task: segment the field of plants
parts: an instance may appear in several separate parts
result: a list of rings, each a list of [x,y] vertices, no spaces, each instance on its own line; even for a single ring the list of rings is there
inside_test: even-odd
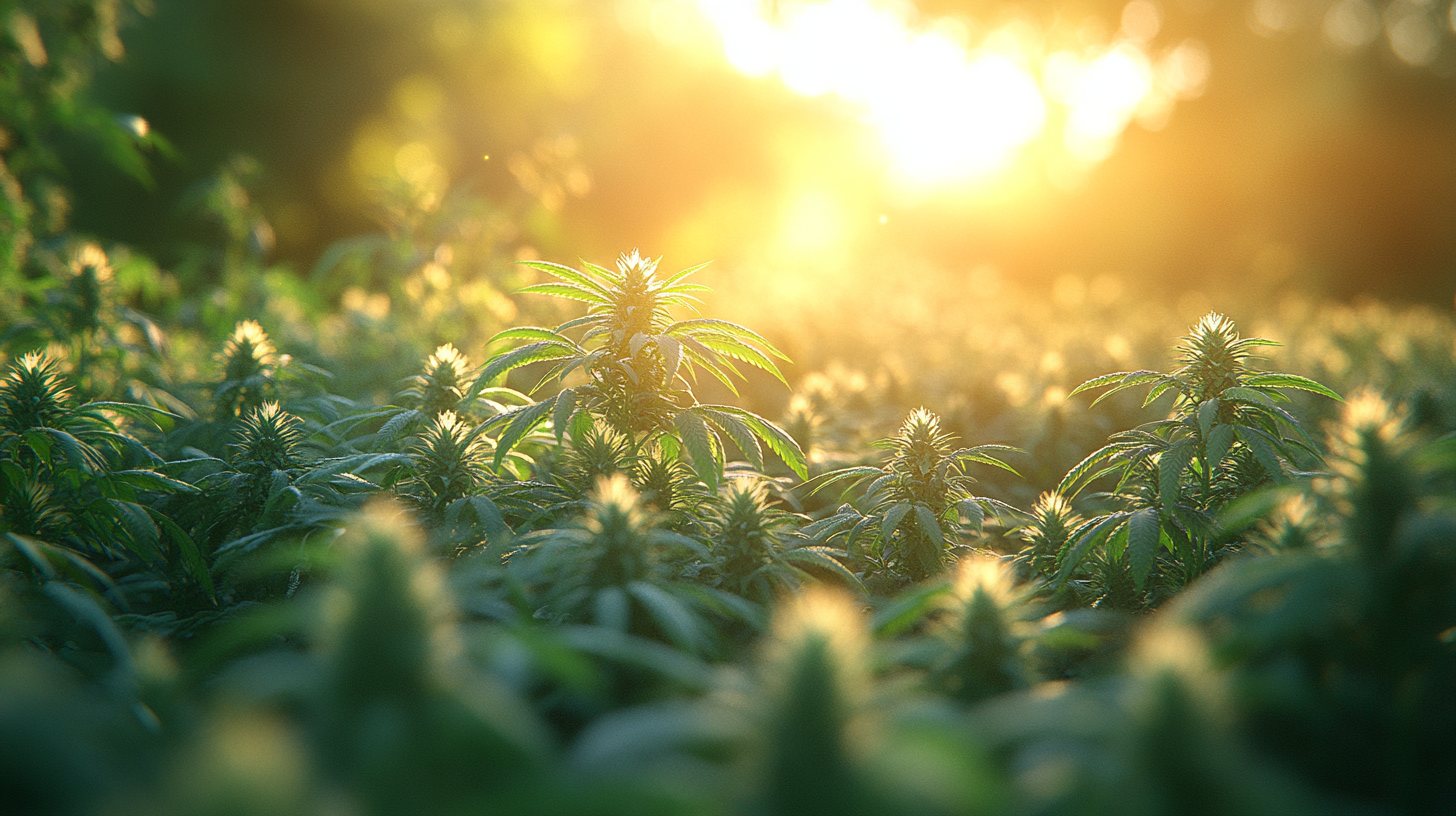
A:
[[[268,260],[267,220],[250,193],[258,167],[234,158],[193,188],[185,204],[211,230],[167,262],[68,225],[68,167],[76,139],[141,178],[172,146],[83,92],[117,36],[116,4],[70,0],[0,3],[0,292],[0,812],[21,814],[526,813],[678,814],[1449,813],[1456,809],[1456,319],[1450,310],[1242,288],[1160,301],[1094,276],[1023,282],[983,269],[926,270],[913,298],[893,275],[798,301],[704,263],[624,245],[618,258],[522,257],[490,232],[506,217],[472,194],[429,205],[394,191],[376,232],[332,242],[305,274]]]

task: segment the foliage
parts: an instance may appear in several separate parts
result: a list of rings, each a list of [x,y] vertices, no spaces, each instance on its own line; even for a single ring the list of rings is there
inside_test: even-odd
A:
[[[73,388],[65,383],[57,362],[42,353],[29,353],[14,363],[0,387],[0,488],[4,503],[3,523],[8,532],[37,540],[33,547],[59,550],[68,560],[129,555],[148,561],[160,560],[165,542],[172,541],[195,570],[201,565],[191,539],[142,498],[149,492],[197,491],[152,470],[162,460],[118,426],[121,418],[154,423],[172,414],[134,404],[95,401],[76,406]]]
[[[0,46],[0,147],[0,224],[0,280],[9,288],[17,284],[34,245],[64,232],[70,204],[61,182],[65,172],[60,154],[66,137],[80,137],[135,179],[151,182],[144,153],[153,146],[169,152],[170,146],[138,117],[118,117],[94,101],[88,86],[93,73],[107,62],[120,60],[124,53],[118,29],[141,3],[108,0],[65,0],[61,2],[14,2],[5,4],[6,36]]]
[[[858,578],[844,567],[839,559],[845,557],[842,551],[810,544],[796,529],[803,520],[770,505],[765,487],[746,478],[731,481],[721,501],[705,512],[711,547],[711,559],[708,563],[708,574],[713,584],[740,596],[768,605],[778,596],[798,588],[815,575],[828,577],[852,588],[864,591]]]
[[[760,477],[732,481],[714,495],[672,450],[673,432],[633,441],[604,417],[520,444],[524,474],[494,464],[508,406],[481,386],[471,404],[460,358],[443,349],[386,409],[299,391],[286,377],[258,380],[266,389],[222,391],[247,410],[226,421],[178,416],[128,403],[78,403],[60,364],[40,353],[21,356],[1,388],[5,490],[0,677],[7,692],[0,744],[26,746],[30,755],[7,764],[5,799],[90,812],[120,802],[165,812],[227,807],[243,799],[310,811],[343,794],[361,810],[387,812],[416,801],[452,808],[814,812],[1092,810],[1236,809],[1319,812],[1360,802],[1419,812],[1442,809],[1450,799],[1451,715],[1442,690],[1451,684],[1449,517],[1455,483],[1449,439],[1431,441],[1375,397],[1353,399],[1329,446],[1329,471],[1312,480],[1287,464],[1315,447],[1268,403],[1232,389],[1283,388],[1244,368],[1214,397],[1232,408],[1205,431],[1184,401],[1154,435],[1171,447],[1223,425],[1282,429],[1279,481],[1227,467],[1202,511],[1245,546],[1144,621],[1082,608],[1077,593],[1045,596],[1042,581],[1090,528],[1063,493],[1047,493],[1026,513],[972,492],[969,464],[1001,464],[998,445],[959,449],[929,411],[909,416],[883,464],[827,471],[816,485],[870,483],[859,503],[813,522],[786,509],[794,495]],[[982,533],[981,545],[1022,547],[1018,558],[966,557],[923,581],[874,582],[873,549],[909,570],[918,508],[968,537],[987,514],[1021,519],[1013,541]],[[1108,546],[1089,551],[1078,575],[1125,583],[1126,607],[1147,597]],[[859,589],[840,552],[813,543],[853,541],[869,594],[825,594],[819,583]],[[1136,458],[1117,447],[1098,466],[1133,484]],[[229,428],[227,456],[209,456],[185,443]],[[158,538],[129,539],[122,504],[151,520]],[[361,507],[381,492],[401,497],[424,528],[413,529],[400,508]],[[1183,469],[1179,501],[1202,500],[1200,470]],[[1416,772],[1404,773],[1378,759],[1401,751]],[[171,730],[162,742],[146,730],[154,721]],[[169,462],[152,450],[188,451]]]
[[[690,307],[703,287],[685,280],[702,266],[689,268],[663,280],[656,277],[657,261],[644,259],[635,251],[618,259],[616,272],[588,263],[583,271],[544,262],[528,263],[558,279],[520,290],[581,301],[589,305],[587,315],[551,328],[525,327],[505,330],[490,341],[526,340],[531,342],[495,356],[485,365],[466,399],[473,399],[481,386],[501,375],[533,363],[549,361],[553,364],[536,387],[581,369],[589,379],[585,384],[567,387],[551,397],[503,416],[497,462],[524,436],[549,417],[559,439],[568,428],[582,429],[595,416],[626,439],[633,454],[666,437],[671,459],[684,450],[699,478],[713,490],[721,478],[726,458],[723,435],[733,442],[756,468],[764,466],[760,439],[802,478],[806,464],[799,446],[788,434],[756,414],[730,406],[697,404],[691,390],[700,367],[737,394],[732,377],[741,376],[735,360],[784,379],[771,358],[787,359],[761,336],[735,323],[707,318],[673,321],[670,307]],[[585,328],[578,342],[564,333]]]
[[[221,243],[183,254],[176,279],[142,258],[65,233],[53,179],[60,131],[99,133],[123,164],[164,143],[95,109],[81,81],[108,48],[122,4],[12,3],[3,13],[0,281],[19,295],[1,306],[6,374],[0,385],[0,810],[20,812],[597,812],[606,813],[1449,812],[1456,804],[1453,509],[1456,503],[1454,324],[1429,312],[1321,307],[1281,315],[1282,364],[1353,392],[1362,379],[1387,395],[1353,398],[1323,447],[1307,432],[1335,392],[1303,376],[1256,371],[1253,352],[1274,348],[1210,314],[1184,339],[1176,371],[1136,370],[1090,379],[1102,413],[1071,411],[1064,385],[1150,355],[1171,333],[1172,312],[1069,310],[1008,299],[972,326],[910,325],[887,311],[861,341],[923,354],[874,370],[876,356],[785,377],[763,336],[725,320],[674,317],[706,290],[632,252],[613,269],[526,264],[553,279],[520,290],[588,303],[586,315],[546,328],[506,328],[496,339],[513,344],[474,369],[462,351],[516,316],[477,200],[445,197],[421,176],[395,200],[388,232],[343,243],[320,259],[311,288],[263,260],[268,229],[246,186],[256,167],[235,159],[194,198],[223,228]],[[732,390],[744,383],[739,362],[794,386],[787,432],[755,412],[696,400],[701,371]],[[1111,429],[1135,424],[1128,390],[1175,396],[1169,417],[1117,435],[1076,464]],[[1004,445],[956,446],[956,436],[1012,440],[1027,450],[1026,480],[1001,460]],[[538,401],[497,381],[527,367],[556,392]],[[875,465],[867,445],[920,400],[946,412],[912,411]],[[832,485],[865,490],[839,509],[813,504]],[[765,443],[795,475],[766,478]],[[339,380],[306,361],[348,363]]]
[[[1100,602],[1128,609],[1158,601],[1165,589],[1185,586],[1218,562],[1231,547],[1219,528],[1216,516],[1231,501],[1265,484],[1287,481],[1299,462],[1319,463],[1321,456],[1299,420],[1278,404],[1289,400],[1278,389],[1291,388],[1339,399],[1338,395],[1313,380],[1298,375],[1260,372],[1247,365],[1256,348],[1272,345],[1268,340],[1240,337],[1232,321],[1211,312],[1193,328],[1178,349],[1183,366],[1169,374],[1152,371],[1118,372],[1089,380],[1072,392],[1108,387],[1097,401],[1134,386],[1149,385],[1144,407],[1167,393],[1175,394],[1171,416],[1119,434],[1072,469],[1058,487],[1058,494],[1072,499],[1097,478],[1116,476],[1116,484],[1107,497],[1116,509],[1085,521],[1072,532],[1058,558],[1054,579],[1059,585],[1068,581],[1094,549],[1098,554],[1084,586]]]
[[[757,610],[737,598],[683,581],[680,569],[689,558],[709,555],[700,542],[657,526],[655,516],[623,476],[601,481],[585,513],[569,527],[538,531],[523,536],[509,560],[520,567],[523,581],[534,584],[542,604],[536,616],[563,622],[584,622],[616,632],[662,640],[695,655],[714,649],[714,617],[758,618]]]
[[[953,436],[941,430],[939,417],[921,408],[908,416],[898,434],[881,443],[895,454],[882,467],[862,466],[836,470],[818,477],[815,492],[844,481],[850,487],[873,477],[862,498],[863,512],[850,505],[842,505],[836,513],[808,527],[804,532],[817,540],[832,541],[842,538],[852,560],[862,567],[863,577],[881,587],[894,586],[895,581],[918,581],[942,571],[947,560],[959,546],[952,534],[961,530],[965,535],[979,531],[986,516],[1015,510],[999,501],[971,494],[974,479],[965,470],[972,463],[985,464],[1015,472],[992,453],[1015,450],[998,444],[952,450]]]

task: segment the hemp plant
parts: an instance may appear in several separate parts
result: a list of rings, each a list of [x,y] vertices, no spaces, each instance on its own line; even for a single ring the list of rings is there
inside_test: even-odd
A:
[[[1169,416],[1114,435],[1108,444],[1090,454],[1063,478],[1056,492],[1070,500],[1098,478],[1116,477],[1115,487],[1105,495],[1115,509],[1089,518],[1069,534],[1053,577],[1055,586],[1066,585],[1093,551],[1105,549],[1103,561],[1125,564],[1139,593],[1148,590],[1155,571],[1169,588],[1183,587],[1217,563],[1231,545],[1216,519],[1222,507],[1264,484],[1284,482],[1323,459],[1300,421],[1281,405],[1290,399],[1281,389],[1303,390],[1338,400],[1340,395],[1314,380],[1292,374],[1256,371],[1250,364],[1258,349],[1279,344],[1263,338],[1241,338],[1232,320],[1212,312],[1200,320],[1177,348],[1182,366],[1170,373],[1145,370],[1108,374],[1082,383],[1071,394],[1106,388],[1093,404],[1130,388],[1149,385],[1144,407],[1170,393],[1175,399]]]
[[[100,557],[110,561],[134,560],[155,565],[165,562],[170,543],[189,572],[211,592],[204,565],[193,541],[173,520],[154,506],[153,494],[197,493],[197,488],[154,471],[163,461],[127,432],[126,420],[148,424],[158,430],[177,416],[147,405],[97,400],[80,404],[58,362],[45,353],[31,352],[14,362],[0,383],[0,531],[43,573],[49,569],[44,562],[85,566],[84,571],[97,574],[86,559]]]
[[[1013,507],[993,499],[973,495],[974,478],[966,471],[970,464],[984,464],[1017,473],[993,454],[1017,450],[1000,444],[953,449],[954,436],[941,429],[939,416],[922,408],[910,413],[898,433],[878,444],[894,453],[885,465],[842,468],[822,475],[813,489],[815,493],[833,484],[846,483],[846,489],[873,478],[861,499],[862,510],[845,503],[836,513],[805,528],[804,534],[825,542],[842,541],[851,558],[863,566],[864,578],[871,587],[891,588],[900,581],[918,581],[944,570],[948,554],[958,546],[952,533],[979,531],[987,513],[1018,513]]]
[[[330,424],[324,431],[328,436],[342,439],[361,427],[378,427],[374,432],[349,438],[349,444],[357,448],[380,451],[397,450],[415,434],[429,434],[432,423],[447,412],[461,422],[475,419],[482,415],[493,416],[507,412],[512,407],[532,404],[531,398],[512,389],[499,387],[472,390],[475,382],[468,357],[449,343],[440,346],[425,360],[419,373],[407,379],[404,388],[395,395],[392,404],[376,410],[353,414]],[[517,474],[525,472],[531,462],[523,456],[514,455],[507,463]],[[473,394],[466,400],[467,391]]]
[[[636,250],[619,258],[616,271],[585,262],[583,271],[542,261],[524,262],[556,279],[519,290],[586,302],[587,314],[552,328],[522,327],[503,331],[489,341],[530,341],[490,358],[462,402],[475,400],[487,384],[508,372],[539,361],[553,364],[531,392],[554,380],[562,382],[580,368],[587,382],[564,387],[555,395],[489,420],[493,427],[503,427],[494,455],[497,463],[549,416],[559,442],[569,429],[575,439],[598,420],[625,438],[634,458],[655,446],[669,459],[685,453],[698,477],[714,492],[723,474],[726,436],[756,468],[763,469],[762,441],[803,479],[807,474],[804,454],[792,437],[771,422],[751,412],[732,406],[699,404],[692,393],[699,369],[706,371],[737,395],[734,378],[743,378],[736,362],[755,367],[786,383],[773,358],[788,359],[759,334],[733,322],[709,318],[673,319],[672,308],[694,309],[695,294],[708,288],[685,280],[707,264],[691,267],[666,278],[657,276],[658,260],[644,259]],[[576,340],[567,333],[582,332]]]
[[[837,560],[844,555],[841,551],[813,544],[795,529],[803,518],[771,505],[769,496],[762,483],[748,478],[737,478],[726,485],[719,501],[705,512],[712,551],[707,572],[713,585],[764,605],[770,605],[776,598],[820,577],[827,577],[845,587],[862,591],[862,583]]]

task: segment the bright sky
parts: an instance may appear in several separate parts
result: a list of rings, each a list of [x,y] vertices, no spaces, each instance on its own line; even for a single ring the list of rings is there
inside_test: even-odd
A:
[[[1020,18],[974,34],[958,19],[919,18],[909,4],[883,0],[693,0],[722,41],[725,56],[738,72],[750,76],[776,75],[792,91],[807,96],[835,95],[851,103],[878,133],[897,175],[915,184],[934,185],[986,179],[1009,167],[1034,142],[1045,141],[1059,161],[1087,168],[1110,155],[1122,133],[1135,118],[1150,129],[1163,126],[1176,101],[1201,95],[1210,67],[1206,49],[1195,40],[1153,48],[1162,17],[1151,0],[1134,0],[1125,6],[1119,28],[1110,39],[1054,50],[1035,23]]]

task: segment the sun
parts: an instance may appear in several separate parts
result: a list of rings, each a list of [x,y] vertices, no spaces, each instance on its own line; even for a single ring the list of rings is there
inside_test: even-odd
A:
[[[1066,160],[1090,166],[1108,157],[1125,128],[1135,119],[1154,129],[1165,122],[1174,101],[1200,95],[1207,72],[1206,52],[1197,42],[1185,42],[1155,60],[1150,44],[1160,25],[1155,5],[1139,0],[1126,5],[1122,27],[1108,43],[1053,50],[1050,37],[1026,19],[1014,18],[973,38],[959,18],[916,19],[905,5],[879,0],[804,0],[771,3],[764,0],[693,0],[722,43],[726,60],[741,74],[755,77],[776,74],[788,89],[805,96],[834,95],[847,101],[878,135],[893,174],[910,183],[924,186],[986,181],[1011,167],[1037,141],[1047,142]]]

